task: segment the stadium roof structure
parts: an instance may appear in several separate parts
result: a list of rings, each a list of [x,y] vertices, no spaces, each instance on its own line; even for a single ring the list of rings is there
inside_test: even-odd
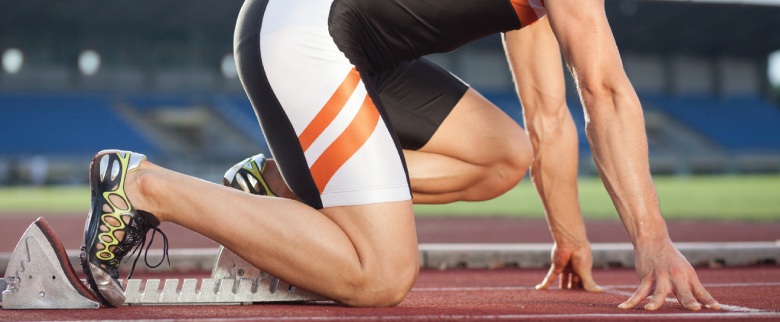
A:
[[[780,6],[780,0],[654,0],[657,1],[672,1],[677,2],[700,3],[723,4],[749,5],[762,6]]]
[[[614,35],[622,51],[649,52],[658,54],[677,53],[708,55],[764,56],[780,48],[780,1],[774,0],[670,0],[640,1],[612,0],[606,2],[606,9]]]
[[[235,20],[243,0],[78,0],[62,1],[38,0],[0,0],[0,47],[12,46],[42,39],[54,39],[62,43],[81,46],[90,42],[189,42],[198,41],[208,43],[208,47],[219,47],[220,54],[230,50]],[[706,55],[764,56],[780,47],[780,0],[606,0],[607,13],[619,46],[625,51],[660,53],[684,53]]]

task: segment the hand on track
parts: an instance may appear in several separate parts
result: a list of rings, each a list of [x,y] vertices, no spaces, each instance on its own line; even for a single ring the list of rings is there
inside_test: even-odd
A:
[[[602,288],[594,282],[591,274],[593,262],[589,244],[585,243],[584,245],[571,247],[560,246],[557,242],[552,249],[552,265],[547,275],[541,284],[536,285],[536,290],[544,290],[548,288],[558,279],[560,280],[560,289],[584,289],[589,292],[601,292]]]
[[[645,299],[652,295],[650,302],[643,307],[647,310],[655,310],[661,307],[668,294],[672,293],[685,308],[691,310],[699,310],[703,307],[710,309],[720,309],[720,305],[702,286],[693,268],[677,249],[673,246],[670,240],[666,240],[635,246],[636,269],[641,281],[639,289],[625,302],[618,306],[622,309],[632,309]]]

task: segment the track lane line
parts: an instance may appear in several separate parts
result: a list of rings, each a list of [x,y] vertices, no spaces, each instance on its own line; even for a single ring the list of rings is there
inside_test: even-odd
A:
[[[724,304],[721,303],[721,309],[727,311],[747,313],[760,313],[771,312],[769,311],[763,310],[744,307]],[[612,289],[604,288],[605,293],[623,296],[631,297],[635,293],[629,292],[616,290]],[[671,303],[679,303],[676,298],[666,297],[665,301]],[[648,299],[652,298],[652,296],[649,296]]]
[[[494,287],[426,287],[414,288],[410,291],[429,292],[465,291],[505,291],[528,290],[535,290],[535,288],[530,286],[512,286],[502,287],[496,286]],[[780,282],[760,282],[758,283],[731,283],[709,284],[703,284],[704,287],[713,288],[742,287],[780,286]],[[614,289],[637,288],[641,285],[599,285],[605,288]],[[556,287],[552,287],[549,289],[560,289]]]
[[[656,320],[660,318],[699,319],[713,320],[721,318],[725,319],[744,318],[775,318],[780,317],[780,312],[741,312],[727,313],[691,312],[689,313],[650,313],[646,314],[640,313],[618,313],[614,314],[602,313],[562,314],[539,314],[495,315],[415,315],[375,316],[319,316],[297,317],[282,316],[276,317],[248,317],[226,318],[180,319],[152,319],[122,320],[126,322],[152,321],[157,322],[182,321],[202,321],[206,322],[215,321],[345,321],[374,320],[398,320],[402,321],[415,320],[486,320],[555,319],[590,318],[628,318],[636,320],[641,319]]]

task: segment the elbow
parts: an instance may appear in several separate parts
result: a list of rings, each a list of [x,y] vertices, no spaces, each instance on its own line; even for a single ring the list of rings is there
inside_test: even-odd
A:
[[[641,106],[634,90],[629,82],[626,80],[615,82],[599,82],[584,84],[579,88],[581,99],[587,113],[586,122],[605,116],[621,114],[620,108],[627,107],[637,107]],[[641,112],[641,107],[637,111]]]
[[[605,104],[610,104],[614,105],[615,98],[621,94],[621,87],[615,84],[604,82],[590,82],[581,85],[579,88],[581,98],[586,107],[593,106],[601,106]]]

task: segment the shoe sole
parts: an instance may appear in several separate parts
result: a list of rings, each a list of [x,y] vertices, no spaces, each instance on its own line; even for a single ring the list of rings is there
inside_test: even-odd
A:
[[[103,307],[113,307],[106,298],[104,298],[98,289],[98,286],[93,277],[89,262],[89,254],[87,254],[87,245],[83,245],[81,251],[80,258],[82,269],[87,278],[87,281],[91,289],[99,299]],[[114,152],[101,151],[97,154],[93,158],[90,164],[89,171],[91,191],[97,186],[95,179],[94,172],[95,160],[101,158],[106,155]],[[91,209],[88,220],[90,226],[92,223],[92,216],[97,214],[98,209]],[[89,206],[93,208],[93,205]]]

